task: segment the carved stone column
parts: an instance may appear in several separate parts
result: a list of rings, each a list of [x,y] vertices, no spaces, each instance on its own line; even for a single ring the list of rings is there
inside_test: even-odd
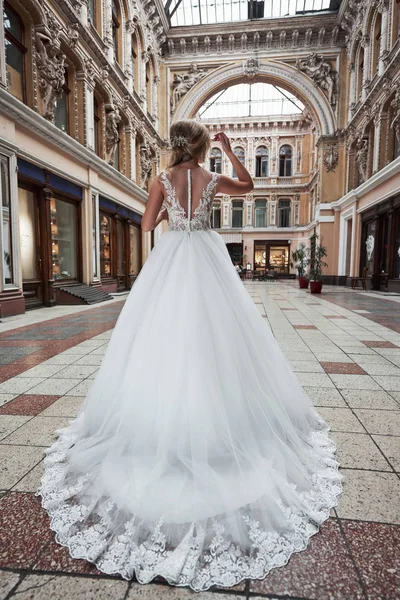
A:
[[[230,229],[231,227],[231,201],[230,196],[226,195],[224,195],[222,199],[221,205],[222,213],[222,224],[221,229]]]
[[[129,160],[130,158],[129,167],[129,176],[132,181],[137,181],[136,166],[136,140],[137,130],[134,124],[132,122],[127,131],[128,131],[129,145]]]
[[[372,163],[372,174],[375,174],[380,168],[379,162],[380,160],[381,141],[382,135],[382,112],[376,115],[373,121],[374,123],[374,141]]]
[[[91,61],[87,61],[85,71],[77,73],[77,80],[80,81],[83,87],[83,102],[84,124],[84,144],[92,150],[95,150],[95,138],[94,107],[94,89],[95,85],[94,78],[94,70]]]
[[[379,56],[378,68],[378,72],[379,76],[383,75],[385,68],[384,60],[387,54],[387,44],[389,21],[389,13],[388,6],[387,2],[382,2],[381,5],[382,18],[381,25],[380,51]]]
[[[295,226],[299,225],[300,205],[300,195],[296,193],[292,201],[292,218],[291,223]]]
[[[369,75],[369,66],[371,49],[372,45],[370,40],[368,36],[362,37],[361,43],[364,49],[364,62],[362,84],[362,101],[365,101],[367,94],[367,88],[370,82]]]
[[[354,63],[349,63],[348,69],[350,73],[349,96],[349,104],[348,117],[348,121],[351,121],[352,117],[352,113],[356,102],[356,76],[355,67]]]
[[[116,62],[116,58],[114,49],[113,45],[112,26],[112,0],[104,0],[104,20],[105,28],[104,26],[105,35],[102,37],[107,47],[106,56],[110,63]]]
[[[254,223],[253,224],[254,204],[254,199],[252,194],[247,194],[244,203],[244,228],[247,229],[253,229]]]
[[[132,93],[134,88],[133,75],[133,67],[134,69],[132,58],[132,36],[136,28],[136,24],[132,20],[126,22],[125,48],[125,57],[124,72],[126,79],[126,85],[130,93]]]

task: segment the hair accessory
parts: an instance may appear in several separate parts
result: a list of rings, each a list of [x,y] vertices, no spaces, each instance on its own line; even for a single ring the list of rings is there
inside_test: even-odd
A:
[[[177,148],[185,146],[187,142],[187,138],[181,135],[177,136],[171,137],[170,141],[172,149],[173,148]]]

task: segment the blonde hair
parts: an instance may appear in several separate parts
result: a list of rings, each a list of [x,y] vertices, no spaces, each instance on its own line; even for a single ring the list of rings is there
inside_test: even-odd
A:
[[[206,127],[194,120],[186,119],[177,122],[172,125],[170,130],[171,150],[171,154],[168,167],[170,168],[184,162],[189,161],[196,157],[201,157],[203,160],[210,146],[210,136]]]

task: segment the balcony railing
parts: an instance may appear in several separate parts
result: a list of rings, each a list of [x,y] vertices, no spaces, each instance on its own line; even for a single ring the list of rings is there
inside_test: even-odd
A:
[[[298,177],[258,177],[254,178],[254,184],[256,188],[259,188],[273,186],[301,185],[307,183],[309,179],[308,177],[300,176]]]

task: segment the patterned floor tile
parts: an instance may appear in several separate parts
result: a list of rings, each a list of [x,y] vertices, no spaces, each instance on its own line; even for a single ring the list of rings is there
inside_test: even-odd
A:
[[[333,388],[326,388],[326,389],[303,387],[304,391],[311,400],[316,407],[340,407],[347,408],[347,406],[341,395],[339,391]]]
[[[0,567],[27,569],[33,565],[40,551],[53,535],[50,529],[48,516],[41,507],[39,499],[32,494],[16,493],[12,492],[0,498],[0,511],[2,522],[2,527],[0,531],[0,539],[2,550],[0,554]]]
[[[380,341],[366,340],[362,340],[362,343],[366,346],[370,348],[398,348],[398,346],[397,345],[385,340]]]
[[[71,365],[65,367],[56,374],[54,375],[54,379],[61,378],[82,380],[87,378],[97,370],[97,366],[83,365],[79,365],[75,364]]]
[[[365,433],[365,430],[361,424],[349,408],[318,407],[318,412],[321,416],[331,427],[333,432],[334,431],[361,433]]]
[[[16,393],[20,394],[24,393],[33,388],[45,380],[44,378],[25,378],[15,377],[11,379],[0,384],[0,393]]]
[[[85,398],[81,396],[62,396],[61,398],[52,404],[41,413],[41,416],[60,416],[72,418],[76,417],[82,405]]]
[[[341,432],[336,431],[331,434],[337,445],[337,453],[339,462],[342,468],[365,469],[371,470],[392,471],[390,466],[374,442],[368,434],[360,434]]]
[[[395,409],[399,407],[395,400],[386,392],[382,390],[351,390],[341,389],[340,393],[351,408],[380,409]]]
[[[383,453],[396,471],[400,473],[400,437],[379,435],[373,435],[372,437]],[[398,433],[400,434],[400,430]]]
[[[363,368],[367,374],[374,376],[396,376],[400,378],[400,368],[392,364],[379,364],[375,363],[368,363],[363,366]]]
[[[93,379],[87,379],[80,382],[80,383],[69,390],[66,395],[69,396],[69,395],[74,396],[82,396],[86,397],[93,383]]]
[[[53,378],[44,381],[38,385],[29,390],[29,394],[46,395],[56,395],[60,396],[65,394],[68,392],[80,383],[80,379],[67,379]]]
[[[9,402],[0,408],[0,415],[26,415],[35,416],[55,402],[60,396],[38,395],[22,394]]]
[[[296,376],[302,386],[310,387],[325,388],[334,388],[334,386],[328,375],[321,373],[296,373]]]
[[[386,410],[359,409],[354,409],[354,411],[369,433],[372,434],[391,435],[395,436],[399,435],[400,429],[400,410]]]
[[[316,330],[317,328],[315,326],[311,325],[293,325],[293,328],[297,330]]]
[[[344,389],[367,390],[379,390],[381,389],[378,384],[374,379],[367,375],[350,375],[334,374],[329,376],[332,381],[338,389]]]
[[[74,364],[78,365],[82,365],[87,366],[85,365],[94,366],[100,366],[103,359],[102,355],[97,355],[89,354],[79,358]]]
[[[22,426],[32,418],[28,416],[0,415],[0,441],[1,441],[8,437],[12,433]]]
[[[128,583],[123,581],[117,581],[113,579],[99,578],[87,578],[68,576],[28,575],[17,588],[17,592],[10,597],[10,600],[64,600],[68,599],[79,600],[124,600],[128,589]]]
[[[322,366],[316,361],[290,361],[290,365],[293,371],[296,372],[319,373],[324,373]]]
[[[308,548],[303,552],[293,555],[286,566],[272,571],[263,581],[251,581],[250,588],[251,593],[275,594],[280,597],[295,597],[315,599],[319,600],[331,598],[356,600],[363,598],[362,590],[358,582],[356,571],[353,565],[337,522],[332,519],[322,526],[320,533],[311,538]]]
[[[7,490],[11,488],[33,468],[43,457],[43,452],[41,448],[23,446],[9,445],[0,445],[0,489]]]
[[[243,600],[246,596],[229,593],[222,593],[202,592],[200,596],[194,592],[188,589],[180,589],[165,585],[151,584],[145,586],[138,584],[133,584],[130,590],[126,600],[192,600],[196,597],[200,597],[201,600]]]
[[[20,394],[12,393],[7,394],[4,393],[0,394],[0,407],[4,405],[4,404],[17,397]]]
[[[80,559],[73,559],[66,547],[62,546],[55,541],[53,533],[53,537],[50,542],[41,553],[33,568],[35,570],[49,572],[76,573],[90,575],[101,575],[101,572],[96,568],[94,564]]]
[[[42,460],[34,467],[17,483],[13,486],[12,491],[36,493],[39,487],[41,478],[42,478],[44,471],[44,452],[42,448],[36,448],[41,451],[41,456]]]
[[[400,376],[381,375],[383,376],[378,375],[374,375],[373,378],[381,387],[387,391],[400,391]]]
[[[343,469],[344,480],[343,484],[344,488],[337,511],[339,517],[346,519],[381,522],[385,523],[400,524],[400,505],[398,501],[400,494],[400,481],[398,477],[395,473],[383,473],[375,471]]]
[[[2,600],[6,598],[13,588],[16,586],[20,579],[20,574],[16,573],[4,571],[0,571],[0,597]]]
[[[324,369],[326,373],[333,374],[357,374],[362,375],[366,374],[364,370],[358,365],[354,363],[338,362],[321,362],[321,365]]]
[[[395,600],[399,597],[400,563],[398,559],[400,555],[400,528],[395,526],[377,523],[370,523],[350,521],[344,521],[343,525],[346,537],[360,573],[368,595],[371,600],[381,598],[387,600]]]
[[[37,378],[35,377],[44,378],[48,378],[54,376],[59,370],[63,369],[63,365],[49,364],[42,363],[27,370],[18,375],[19,378],[24,377]]]
[[[55,438],[55,431],[68,425],[70,420],[68,418],[60,417],[46,417],[36,416],[2,441],[2,443],[16,445],[49,446]]]

